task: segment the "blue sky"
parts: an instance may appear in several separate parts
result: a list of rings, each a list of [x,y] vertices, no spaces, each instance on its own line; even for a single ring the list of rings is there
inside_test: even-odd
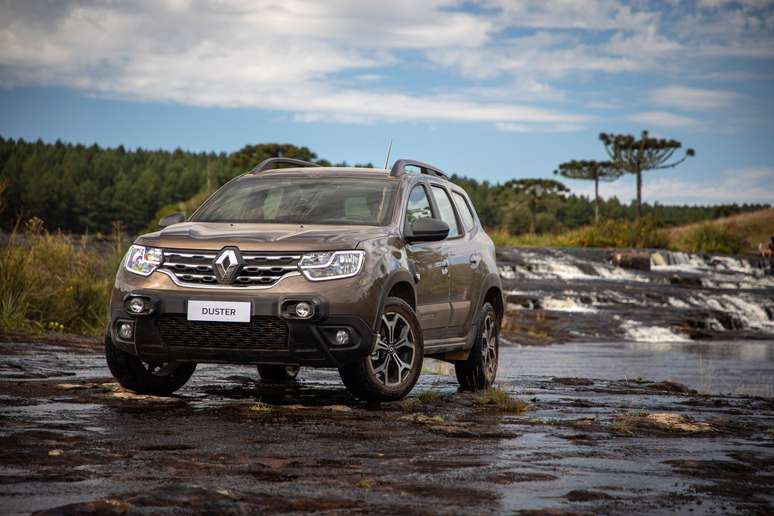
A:
[[[437,164],[448,171],[497,182],[519,177],[549,177],[560,162],[571,159],[604,159],[599,131],[637,133],[645,129],[697,149],[697,156],[674,170],[649,173],[645,180],[644,199],[666,203],[774,202],[774,2],[767,0],[636,1],[594,0],[457,2],[450,0],[372,2],[351,0],[198,2],[181,0],[125,2],[92,1],[3,2],[0,20],[0,136],[169,149],[232,151],[252,142],[287,142],[308,146],[327,160],[383,164],[388,140],[394,139],[393,158],[409,157]],[[627,178],[603,187],[602,194],[629,200],[634,193],[633,182]],[[592,185],[567,181],[574,192],[589,193]]]

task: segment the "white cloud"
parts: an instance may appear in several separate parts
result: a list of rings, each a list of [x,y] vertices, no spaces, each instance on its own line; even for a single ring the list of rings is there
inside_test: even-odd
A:
[[[629,118],[635,122],[661,127],[676,128],[699,128],[701,125],[697,119],[664,111],[652,111],[634,114]]]
[[[713,90],[687,87],[675,85],[650,90],[649,99],[655,104],[682,109],[694,110],[715,109],[729,107],[737,100],[738,96],[736,93],[729,91]]]
[[[572,110],[570,87],[626,73],[669,73],[709,57],[736,55],[763,57],[774,55],[774,16],[764,14],[755,0],[686,12],[681,6],[612,0],[559,0],[550,2],[498,0],[480,0],[474,10],[461,0],[396,0],[386,3],[339,0],[320,2],[309,0],[235,0],[230,2],[73,0],[50,3],[14,2],[4,4],[0,27],[0,86],[60,85],[101,96],[225,107],[248,107],[286,111],[298,120],[327,120],[358,123],[380,120],[439,120],[499,123],[500,130],[569,130],[582,126],[590,118]],[[651,91],[651,99],[660,106],[683,109],[708,109],[727,105],[736,98],[733,93],[672,86]],[[698,120],[664,111],[650,111],[633,115],[632,120],[664,127],[698,127]],[[534,106],[538,103],[562,102],[560,110]],[[455,77],[441,88],[433,80],[446,81],[446,73]],[[412,81],[412,72],[424,80]]]
[[[715,181],[693,181],[676,177],[677,171],[667,172],[670,177],[645,175],[643,183],[643,200],[650,203],[657,201],[663,204],[675,204],[708,205],[726,203],[772,203],[772,191],[774,191],[774,165],[724,170]],[[624,202],[630,202],[636,195],[633,175],[627,175],[615,182],[600,185],[600,195],[605,198],[616,196]],[[575,194],[593,196],[593,185],[577,182],[568,183]]]
[[[574,132],[581,131],[585,129],[584,125],[574,124],[550,124],[546,125],[522,124],[507,122],[495,123],[496,128],[500,131],[504,132],[519,133],[534,133],[557,132]]]

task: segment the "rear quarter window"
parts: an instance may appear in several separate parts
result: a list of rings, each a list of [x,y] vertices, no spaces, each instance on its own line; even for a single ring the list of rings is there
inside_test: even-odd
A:
[[[475,218],[472,212],[472,209],[463,195],[455,191],[452,192],[456,204],[458,212],[462,218],[463,224],[466,230],[469,231],[473,229],[475,225]]]

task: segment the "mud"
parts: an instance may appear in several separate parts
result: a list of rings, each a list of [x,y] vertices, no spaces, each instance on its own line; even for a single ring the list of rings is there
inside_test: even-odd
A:
[[[251,367],[203,365],[177,397],[136,396],[119,388],[109,376],[98,346],[62,343],[0,343],[0,512],[7,514],[165,514],[185,512],[230,514],[275,513],[477,514],[634,513],[772,513],[774,509],[774,398],[699,393],[694,386],[658,378],[594,377],[569,374],[550,376],[522,375],[516,367],[524,349],[504,346],[500,385],[528,405],[522,413],[508,413],[480,404],[472,394],[457,392],[454,377],[425,373],[410,399],[380,406],[357,403],[342,387],[334,370],[302,370],[299,381],[289,385],[262,384]]]

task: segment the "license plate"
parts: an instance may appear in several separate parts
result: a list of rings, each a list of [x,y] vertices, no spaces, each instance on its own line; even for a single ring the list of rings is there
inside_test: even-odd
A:
[[[189,300],[188,304],[187,319],[191,321],[207,321],[230,322],[250,322],[251,306],[250,302],[205,301],[198,300]]]

